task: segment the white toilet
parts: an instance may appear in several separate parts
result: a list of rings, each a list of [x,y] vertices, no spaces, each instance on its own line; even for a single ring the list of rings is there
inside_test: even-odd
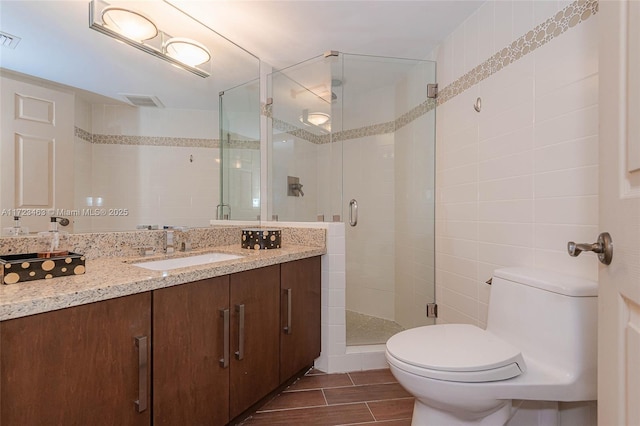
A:
[[[595,401],[597,393],[597,283],[591,281],[538,269],[513,267],[496,270],[492,280],[487,330],[472,325],[456,324],[431,325],[407,330],[390,337],[386,345],[386,358],[393,374],[401,385],[416,398],[412,426],[486,425],[504,425],[512,416],[512,400],[557,401]]]

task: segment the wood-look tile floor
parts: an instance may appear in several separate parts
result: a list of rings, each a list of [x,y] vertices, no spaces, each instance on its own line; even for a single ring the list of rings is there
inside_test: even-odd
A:
[[[242,423],[243,426],[266,425],[307,425],[312,426],[363,425],[390,426],[410,426],[414,400],[397,382],[388,369],[337,374],[326,374],[316,370],[312,370],[259,409],[256,413]]]

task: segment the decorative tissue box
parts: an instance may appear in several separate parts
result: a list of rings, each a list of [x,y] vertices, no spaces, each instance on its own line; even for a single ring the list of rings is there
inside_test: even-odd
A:
[[[47,258],[38,257],[37,253],[6,255],[0,256],[0,279],[3,284],[13,284],[28,281],[42,279],[48,279],[56,277],[72,275],[80,275],[85,273],[85,256],[70,252],[66,255]]]
[[[258,228],[254,229],[242,229],[242,248],[259,250],[266,249],[275,249],[281,247],[281,230],[277,229],[265,229]]]

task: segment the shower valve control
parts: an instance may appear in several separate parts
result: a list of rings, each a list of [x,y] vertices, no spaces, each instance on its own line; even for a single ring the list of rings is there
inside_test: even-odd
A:
[[[304,196],[304,192],[302,190],[303,185],[299,182],[299,178],[297,177],[288,176],[287,179],[287,195],[289,196],[293,196],[297,197]]]

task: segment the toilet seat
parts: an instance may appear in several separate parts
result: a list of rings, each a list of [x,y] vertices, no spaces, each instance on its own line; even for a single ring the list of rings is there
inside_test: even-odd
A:
[[[510,379],[523,373],[526,369],[521,352],[513,346],[490,333],[475,326],[464,324],[446,324],[420,327],[401,332],[391,337],[387,343],[387,359],[397,367],[421,376],[434,379],[459,382],[486,382]]]

